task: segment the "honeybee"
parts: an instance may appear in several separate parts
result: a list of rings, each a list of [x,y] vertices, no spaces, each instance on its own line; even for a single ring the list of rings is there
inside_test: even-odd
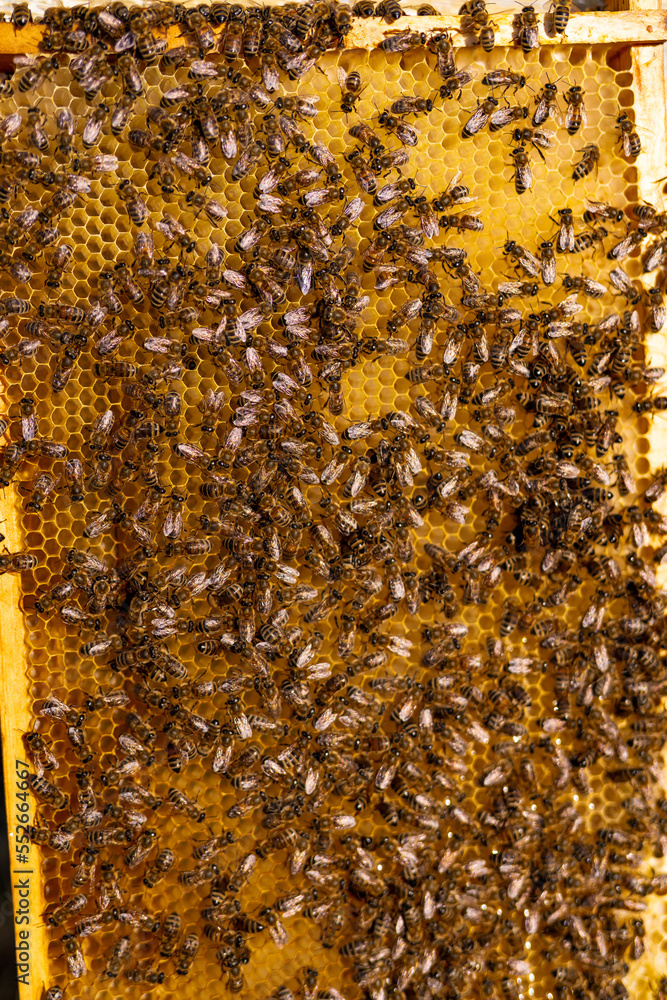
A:
[[[28,756],[35,770],[36,775],[40,777],[47,771],[53,770],[58,767],[58,762],[56,757],[50,748],[50,741],[37,732],[32,732],[22,736],[26,745]]]
[[[538,24],[535,8],[531,5],[522,7],[520,14],[515,15],[515,21],[518,32],[518,41],[525,55],[529,54],[532,49],[539,47]]]
[[[478,209],[471,212],[458,215],[444,215],[438,221],[439,226],[446,229],[453,228],[462,231],[469,230],[478,232],[483,230],[484,226],[483,222],[476,217],[482,209]]]
[[[406,52],[413,48],[426,44],[426,35],[422,32],[413,32],[409,30],[405,30],[388,36],[380,43],[380,48],[387,53],[401,53]]]
[[[188,975],[199,948],[199,937],[195,934],[190,932],[183,940],[180,947],[176,964],[176,972],[180,975]]]
[[[539,253],[540,267],[542,280],[546,286],[555,283],[557,269],[555,256],[553,250],[553,241],[544,241],[540,244]]]
[[[575,135],[580,128],[587,126],[588,120],[585,107],[583,101],[584,93],[581,87],[576,85],[569,88],[563,97],[568,106],[565,118],[565,127],[570,135]]]
[[[494,27],[498,28],[489,18],[484,0],[469,0],[458,10],[461,17],[461,30],[475,35],[477,44],[480,44],[485,52],[492,52],[495,42]]]
[[[575,247],[573,212],[570,208],[558,209],[559,223],[559,231],[557,239],[557,250],[562,253],[572,252]]]
[[[32,23],[32,14],[28,4],[23,2],[14,5],[10,19],[10,22],[19,30],[25,27],[28,23]]]
[[[540,262],[529,250],[512,240],[507,240],[502,251],[512,261],[520,265],[526,274],[530,277],[536,277],[540,272]]]
[[[337,76],[341,91],[341,109],[345,114],[350,113],[354,110],[356,103],[360,98],[362,90],[361,85],[361,77],[359,72],[355,70],[347,74],[341,67],[337,68]]]
[[[360,189],[366,193],[375,193],[377,185],[377,178],[375,173],[359,151],[353,151],[348,158],[349,163],[352,168],[355,178]]]
[[[529,159],[524,147],[520,146],[513,150],[511,155],[514,163],[514,172],[513,176],[516,192],[520,195],[524,193],[532,187],[533,177]]]
[[[67,962],[68,973],[73,979],[77,979],[83,976],[86,971],[85,961],[80,947],[74,935],[68,934],[61,939],[63,943]]]
[[[254,853],[249,853],[240,861],[230,879],[228,885],[228,891],[231,893],[237,893],[243,887],[250,877],[256,866],[258,856]]]
[[[584,221],[590,225],[595,225],[601,221],[606,221],[621,222],[623,219],[623,213],[621,209],[616,209],[611,206],[601,202],[593,201],[586,199],[586,205],[587,207],[584,213]]]
[[[607,291],[606,287],[600,283],[586,276],[580,277],[574,277],[566,274],[563,279],[564,287],[569,290],[581,291],[586,295],[592,298],[601,298]]]
[[[652,288],[647,291],[647,295],[650,306],[651,328],[654,332],[659,332],[664,325],[667,314],[665,305],[663,292],[658,288]]]
[[[641,300],[641,295],[625,272],[620,268],[614,268],[609,273],[609,278],[613,286],[623,295],[624,295],[630,304],[636,304]]]
[[[143,880],[144,884],[150,888],[154,888],[173,867],[175,860],[175,854],[169,849],[165,848],[159,852],[152,866],[147,870]]]
[[[36,775],[30,774],[28,777],[28,783],[32,792],[46,803],[50,804],[56,809],[62,809],[67,803],[67,796],[42,775]]]
[[[599,149],[595,143],[589,143],[581,151],[581,158],[579,162],[575,167],[572,174],[574,180],[580,180],[589,175],[599,161],[600,153]]]
[[[416,126],[405,121],[386,111],[383,111],[379,118],[379,124],[386,129],[394,134],[403,145],[412,146],[416,146],[419,138],[419,130]],[[409,108],[413,107],[411,98],[402,98],[400,106],[402,107]]]
[[[528,117],[528,109],[524,106],[509,106],[499,108],[490,115],[489,124],[489,128],[490,132],[495,132],[508,125]]]
[[[557,34],[564,34],[568,26],[571,10],[570,0],[552,0],[550,5],[553,28]]]
[[[453,99],[456,95],[457,101],[461,99],[463,87],[473,80],[473,74],[466,70],[461,69],[454,72],[446,78],[444,83],[440,86],[439,93],[442,99]]]
[[[393,115],[418,114],[424,114],[430,112],[433,107],[433,102],[427,98],[422,98],[407,94],[402,96],[393,102],[389,110]]]
[[[181,919],[178,913],[172,912],[162,921],[160,940],[160,955],[165,958],[169,958],[173,955],[177,941],[181,932]]]
[[[119,975],[123,965],[127,960],[131,953],[131,944],[129,936],[123,936],[115,942],[109,956],[105,973],[106,978],[115,978]]]
[[[124,863],[128,868],[133,869],[139,866],[152,850],[154,848],[156,835],[154,830],[144,830],[137,841],[126,853],[124,857]]]
[[[630,119],[626,112],[620,111],[616,119],[616,128],[618,131],[618,142],[621,142],[624,156],[629,159],[635,159],[641,152],[641,141],[634,124]]]
[[[544,86],[536,103],[536,108],[532,120],[533,126],[540,126],[550,117],[554,119],[559,125],[563,124],[561,113],[557,103],[558,93],[556,85],[549,82]]]
[[[482,82],[485,86],[494,87],[505,87],[504,94],[510,87],[514,87],[514,93],[526,86],[526,76],[506,69],[499,68],[499,69],[489,71],[483,78]]]
[[[480,103],[463,127],[462,134],[463,138],[469,138],[481,131],[488,122],[490,117],[498,106],[498,100],[492,97],[488,97]]]

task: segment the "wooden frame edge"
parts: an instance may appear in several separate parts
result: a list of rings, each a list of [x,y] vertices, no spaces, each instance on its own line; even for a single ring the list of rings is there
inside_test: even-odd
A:
[[[551,27],[551,14],[538,16],[540,45],[606,45],[613,44],[654,45],[667,41],[667,16],[661,9],[609,12],[572,13],[565,35],[555,34]],[[391,25],[378,18],[355,19],[345,41],[345,48],[373,48],[379,46],[384,40],[401,31],[423,32],[427,35],[445,30],[452,32],[452,42],[455,47],[473,47],[476,43],[472,36],[461,32],[459,16],[442,14],[435,17],[406,16]],[[30,24],[19,30],[9,23],[0,24],[0,56],[38,54],[46,29],[40,24]],[[516,46],[516,14],[498,14],[494,19],[496,46],[512,48]],[[166,33],[167,42],[177,45],[182,36],[180,26],[171,26]],[[224,28],[215,29],[218,35],[224,33]]]
[[[42,857],[39,848],[27,839],[24,822],[35,822],[35,799],[29,792],[23,775],[28,770],[22,734],[32,727],[32,704],[29,695],[29,660],[25,637],[26,626],[21,609],[21,574],[7,574],[0,576],[0,733],[2,740],[5,802],[8,830],[10,872],[13,902],[13,919],[20,1000],[33,1000],[39,996],[44,983],[48,945],[43,922],[45,902],[41,872]],[[0,527],[5,537],[4,545],[12,552],[21,551],[24,541],[20,523],[20,509],[16,492],[9,487],[0,498]]]

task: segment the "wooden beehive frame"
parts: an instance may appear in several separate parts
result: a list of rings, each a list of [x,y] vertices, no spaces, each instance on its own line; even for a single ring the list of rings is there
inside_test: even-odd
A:
[[[9,574],[0,577],[0,730],[2,738],[6,803],[8,823],[20,1000],[38,1000],[48,982],[48,938],[43,917],[45,907],[38,848],[28,843],[21,829],[28,816],[34,818],[34,808],[27,791],[22,733],[31,727],[32,719],[28,690],[30,668],[21,603],[20,576]],[[659,180],[667,174],[667,149],[663,44],[667,39],[667,16],[652,0],[610,0],[609,12],[572,14],[564,40],[551,30],[550,15],[540,16],[540,45],[568,44],[595,45],[616,48],[617,68],[628,70],[632,76],[634,120],[651,136],[636,162],[638,197],[657,205],[661,200]],[[444,14],[437,17],[405,17],[396,27],[377,19],[356,19],[347,37],[346,49],[366,49],[376,47],[393,31],[409,29],[430,33],[444,29],[452,32],[453,45],[461,47],[472,43],[459,29],[459,17]],[[14,55],[38,53],[44,29],[34,23],[19,31],[7,23],[0,25],[0,63],[8,63]],[[0,496],[0,525],[9,551],[20,551],[24,543],[21,532],[18,494],[10,488]],[[514,13],[495,15],[496,43],[500,48],[514,46]],[[667,347],[661,334],[647,340],[648,363],[667,366]],[[661,465],[667,442],[663,442],[656,424],[650,431],[650,458],[654,466]],[[175,26],[167,31],[167,40],[175,45],[181,31]]]

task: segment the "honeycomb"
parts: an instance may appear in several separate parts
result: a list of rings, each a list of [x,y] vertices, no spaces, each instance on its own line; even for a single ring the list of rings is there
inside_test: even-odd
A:
[[[344,157],[356,145],[347,130],[359,121],[377,123],[378,113],[404,94],[435,100],[428,114],[406,117],[420,132],[405,174],[415,179],[414,195],[433,200],[460,177],[473,199],[462,210],[477,212],[483,231],[443,232],[435,242],[466,249],[469,265],[488,290],[518,276],[503,248],[509,239],[533,249],[558,235],[558,209],[571,208],[579,232],[589,203],[601,200],[623,210],[637,203],[637,168],[622,155],[614,122],[620,108],[632,115],[632,73],[614,68],[611,48],[561,45],[524,54],[519,50],[457,50],[457,68],[474,76],[459,98],[441,99],[434,54],[421,46],[405,52],[326,51],[310,74],[295,82],[281,76],[280,95],[319,97],[315,118],[296,121],[311,142],[321,143],[336,157],[349,198],[357,193],[351,165]],[[201,910],[208,887],[185,887],[176,876],[192,862],[193,845],[230,831],[236,840],[218,854],[218,866],[231,871],[270,834],[253,813],[243,819],[227,817],[239,794],[227,777],[211,772],[210,757],[194,759],[178,774],[169,769],[163,721],[155,710],[155,763],[141,775],[163,802],[149,822],[159,831],[159,847],[173,850],[178,863],[154,890],[143,887],[144,866],[129,871],[115,852],[122,907],[147,910],[161,921],[177,909],[185,932],[199,932],[202,942],[186,981],[157,955],[154,935],[122,926],[132,939],[131,966],[167,972],[160,986],[104,977],[119,925],[88,937],[82,943],[87,972],[75,981],[68,975],[60,928],[48,928],[48,985],[60,982],[68,1000],[87,997],[110,1000],[120,995],[170,997],[199,990],[208,998],[228,995],[214,943],[203,937]],[[169,192],[152,175],[158,158],[105,131],[94,152],[118,157],[117,170],[95,176],[89,198],[79,199],[58,224],[73,256],[56,289],[48,285],[48,266],[39,261],[29,281],[19,285],[7,270],[0,271],[0,292],[29,299],[32,317],[40,306],[62,300],[87,309],[100,291],[102,275],[120,263],[132,264],[137,230],[119,194],[119,182],[130,179],[145,198],[158,257],[187,261],[200,273],[212,241],[223,249],[224,267],[239,272],[244,260],[234,247],[255,214],[257,173],[234,183],[231,162],[213,154],[208,167],[213,178],[206,195],[225,205],[226,217],[213,220],[186,197],[196,187],[180,175]],[[134,696],[130,671],[111,667],[112,655],[90,656],[81,646],[94,641],[94,630],[66,625],[55,611],[39,612],[40,597],[64,578],[67,551],[79,549],[115,565],[127,559],[137,544],[114,516],[114,495],[91,492],[74,502],[61,476],[40,512],[27,509],[38,473],[53,474],[53,460],[39,455],[17,478],[23,548],[40,559],[36,570],[20,575],[29,671],[26,696],[35,708],[34,728],[51,739],[50,750],[63,765],[53,774],[58,787],[73,795],[77,760],[61,726],[38,713],[49,697],[77,706],[114,687],[131,692],[133,708],[152,716]],[[51,392],[54,361],[42,344],[35,358],[5,367],[7,411],[16,422],[25,396],[36,399],[40,435],[92,460],[91,427],[110,408],[120,416],[138,404],[122,390],[122,377],[99,378],[93,366],[105,360],[90,342],[84,346],[62,392]],[[499,67],[526,76],[533,91],[508,89],[510,104],[533,102],[546,82],[558,81],[560,95],[572,86],[582,87],[588,123],[573,137],[547,121],[556,134],[544,160],[532,149],[533,187],[519,197],[513,183],[511,128],[462,139],[462,128],[487,91],[483,75]],[[284,984],[307,995],[303,967],[316,968],[321,990],[337,991],[347,999],[385,996],[375,980],[369,987],[354,980],[352,956],[338,952],[355,930],[329,942],[323,922],[300,912],[283,920],[288,942],[279,948],[267,928],[246,934],[252,958],[244,968],[243,996],[270,997]],[[480,920],[485,958],[492,952],[495,928],[515,928],[498,939],[490,995],[511,997],[579,995],[554,984],[553,968],[565,959],[547,954],[555,933],[531,934],[516,903],[522,891],[500,898],[492,920],[470,914],[469,927]],[[325,380],[312,379],[312,406],[342,435],[349,425],[400,411],[415,415],[414,401],[433,386],[412,384],[407,376],[418,365],[412,345],[408,353],[362,355],[342,376],[345,410],[331,416]],[[225,368],[190,333],[183,352],[197,362],[160,386],[161,395],[176,385],[184,398],[176,440],[216,449],[239,398]],[[527,820],[572,807],[591,846],[601,831],[615,827],[628,786],[609,782],[601,758],[586,768],[590,788],[551,788],[545,761],[534,755],[542,790],[526,799]],[[395,638],[387,662],[378,673],[428,685],[439,673],[421,664],[425,632],[446,622],[433,602],[410,615],[402,602],[393,618],[357,637],[354,659],[372,652],[375,630]],[[529,605],[537,583],[506,573],[483,605],[462,602],[455,619],[466,624],[465,652],[487,657],[486,638],[498,638],[508,599]],[[432,507],[413,534],[416,572],[432,569],[426,542],[456,553],[476,538],[486,517],[484,499],[470,497],[471,518],[459,525]],[[313,890],[313,881],[290,873],[287,850],[261,856],[240,897],[250,919],[261,922],[263,909],[288,892]],[[608,283],[607,250],[626,235],[623,222],[606,223],[610,238],[583,254],[558,258],[558,280],[518,306],[524,312],[548,309],[564,300],[563,275]],[[485,742],[476,742],[465,752],[467,769],[436,790],[445,817],[460,800],[476,816],[491,809],[491,791],[480,782],[494,758]],[[201,516],[215,518],[217,505],[188,489],[199,473],[167,444],[157,455],[154,472],[165,491],[184,494],[184,530],[201,537]],[[661,414],[634,415],[636,391],[605,399],[601,406],[617,410],[627,461],[641,495],[652,480],[646,430]],[[174,334],[160,322],[166,314],[145,295],[141,303],[124,300],[121,316],[135,324],[113,358],[147,372],[155,360],[145,340]],[[203,634],[185,629],[164,645],[187,668],[190,681],[229,678],[240,664],[237,652],[206,657],[197,649]],[[51,74],[39,92],[39,108],[53,147],[55,113],[68,107],[79,123],[90,116],[90,103],[64,66]],[[518,676],[531,703],[511,709],[536,743],[554,711],[558,670]],[[633,997],[649,995],[665,969],[663,912],[655,906],[645,918],[645,956],[631,969]],[[389,318],[407,299],[403,284],[377,292],[373,271],[361,274],[364,337],[384,336]],[[126,725],[125,710],[91,711],[85,723],[97,769],[110,770]],[[47,916],[71,893],[72,857],[45,848],[40,852]],[[339,617],[356,596],[354,580],[334,612],[304,630],[322,633],[317,658],[339,669]],[[142,66],[145,105],[157,106],[165,93],[188,82],[187,67]],[[557,613],[567,628],[576,629],[600,585],[589,576]],[[396,833],[372,801],[355,818],[354,835],[377,839]],[[344,234],[359,260],[379,210],[366,195],[360,217]],[[514,631],[504,638],[506,657],[546,657],[538,638],[530,631]],[[485,838],[463,843],[459,864],[484,861],[482,872],[496,861],[492,827]],[[221,558],[217,550],[188,558],[165,552],[161,565],[210,574]],[[337,70],[360,72],[363,90],[353,113],[343,114]],[[197,243],[189,255],[154,226],[168,211]],[[221,611],[204,591],[183,597],[186,624]],[[169,789],[187,792],[206,813],[199,825],[169,808]],[[187,698],[191,710],[223,720],[229,717],[228,696],[220,692],[209,698]],[[571,180],[583,146],[593,141],[601,148],[599,166],[581,182]],[[203,427],[202,398],[223,388],[227,399],[212,432]],[[17,89],[2,101],[2,118],[35,105],[35,93]],[[619,304],[607,296],[581,299],[590,326]],[[135,511],[146,497],[146,485],[137,478],[123,485],[122,506]],[[467,678],[486,696],[497,689],[497,674],[488,666]],[[429,987],[434,996],[474,995],[460,979],[444,990],[442,971]],[[443,436],[448,449],[471,416],[464,406]],[[253,731],[252,743],[263,754],[275,752],[276,736]],[[459,305],[460,287],[445,274],[442,285],[446,304]],[[642,277],[641,257],[635,252],[621,263],[631,280]],[[260,693],[242,693],[247,713],[267,711]],[[475,389],[492,388],[498,377],[487,361]],[[389,716],[404,694],[389,695],[382,727],[399,730]],[[299,561],[300,581],[322,590],[322,580]],[[67,816],[39,803],[36,825]],[[437,469],[437,457],[414,476],[417,491]],[[104,98],[112,106],[123,92],[120,80],[107,83]],[[352,811],[337,791],[327,803],[331,814]],[[573,733],[557,730],[568,753],[582,750]],[[281,329],[269,314],[257,328],[265,338]],[[111,512],[99,536],[89,527],[100,511]],[[315,482],[303,490],[315,508],[322,488]],[[148,628],[141,613],[124,606],[136,629]],[[489,466],[482,455],[470,456],[474,475]],[[5,336],[10,347],[24,325],[13,322]],[[396,334],[414,344],[415,321]],[[486,878],[470,867],[470,881],[478,890]],[[660,864],[647,843],[644,853],[654,872]],[[351,677],[371,695],[369,674]],[[327,871],[325,896],[340,885]],[[302,295],[292,286],[287,301],[296,307]],[[477,974],[472,961],[459,957],[463,971]],[[227,64],[217,52],[206,57],[227,71]],[[341,501],[344,478],[328,491]],[[441,355],[445,343],[439,338],[428,362]],[[252,108],[255,129],[267,110]],[[512,531],[512,519],[504,516],[499,532]],[[606,606],[612,621],[622,602]],[[622,979],[627,970],[615,968],[611,979]],[[111,609],[101,626],[112,631]],[[397,867],[387,848],[386,868]],[[413,643],[407,653],[396,638]]]

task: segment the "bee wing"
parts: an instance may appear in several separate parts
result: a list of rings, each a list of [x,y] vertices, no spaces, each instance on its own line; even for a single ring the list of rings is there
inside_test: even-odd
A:
[[[650,544],[650,542],[646,523],[642,522],[639,524],[632,524],[632,534],[633,542],[636,548],[641,548]]]
[[[395,131],[396,137],[405,145],[409,145],[413,146],[417,144],[420,131],[415,125],[409,124],[404,122],[400,122]]]
[[[538,47],[539,41],[537,25],[526,25],[523,30],[523,40],[528,47],[533,48]]]
[[[35,437],[37,429],[37,423],[34,415],[28,415],[21,418],[22,437],[26,441],[32,440]]]
[[[318,207],[327,203],[329,196],[327,189],[318,189],[305,193],[304,202],[308,208]]]
[[[559,322],[550,323],[546,332],[547,337],[551,339],[555,339],[566,336],[570,336],[572,333],[572,328],[570,324]]]
[[[516,171],[516,177],[526,190],[532,187],[533,180],[532,171],[529,163],[517,166]]]
[[[364,207],[364,201],[356,196],[347,203],[343,211],[344,216],[352,221],[359,217]]]
[[[389,228],[401,219],[402,213],[397,209],[393,207],[385,210],[377,217],[375,221],[378,228],[383,229]]]
[[[442,79],[446,81],[455,74],[456,70],[452,49],[448,46],[444,52],[438,49],[437,56],[437,70]]]
[[[606,293],[606,289],[604,285],[587,277],[584,277],[584,291],[589,295],[596,297],[600,297]]]
[[[562,224],[558,240],[559,249],[566,251],[574,251],[574,229],[573,224],[567,223]]]
[[[539,262],[535,256],[528,250],[524,249],[519,259],[520,262],[526,272],[532,276],[537,276],[539,272],[540,268]]]
[[[606,207],[604,203],[590,199],[586,199],[585,203],[588,211],[592,214],[599,214],[604,216]]]
[[[543,98],[538,101],[532,120],[532,124],[535,126],[542,124],[549,116],[548,106],[546,100]]]
[[[583,128],[587,127],[588,123],[588,118],[585,106],[584,106],[582,102],[581,109],[581,114],[582,126]]]
[[[533,140],[536,145],[546,149],[551,148],[552,140],[556,138],[556,133],[551,130],[541,129],[534,134]]]
[[[652,312],[652,326],[655,332],[659,332],[664,325],[667,314],[667,311],[664,306],[654,306]]]
[[[560,110],[556,104],[552,103],[548,108],[548,113],[547,117],[551,117],[556,121],[559,126],[563,127],[563,119]]]
[[[427,238],[435,238],[439,231],[439,225],[435,214],[431,208],[429,207],[428,211],[424,212],[420,217],[422,231]]]
[[[462,175],[461,171],[457,171],[451,179],[446,188],[446,193],[456,186],[458,182]]]
[[[314,270],[312,261],[308,261],[301,265],[297,273],[297,282],[302,293],[305,295],[311,290]]]
[[[399,268],[388,265],[384,265],[380,272],[376,268],[376,280],[374,286],[376,290],[383,290],[397,283],[398,279],[395,275]]]
[[[313,157],[320,166],[325,166],[335,162],[335,158],[331,152],[326,147],[320,143],[314,142],[310,148],[310,152]]]
[[[315,105],[319,103],[320,97],[316,95],[311,95],[297,98],[300,113],[312,116],[318,112]]]
[[[212,763],[212,769],[215,774],[226,771],[231,760],[232,754],[232,746],[226,747],[220,745],[216,748]]]
[[[663,240],[650,249],[644,260],[643,268],[645,273],[651,272],[664,263],[667,258],[667,245]]]
[[[339,65],[337,68],[337,79],[339,84],[344,93],[347,89],[346,85],[347,77],[347,72]]]
[[[478,74],[478,71],[474,69],[469,68],[466,70],[459,70],[451,76],[457,81],[460,88],[461,88],[476,78]]]
[[[550,285],[554,283],[556,276],[556,262],[554,257],[553,257],[542,262],[542,279],[545,285]]]
[[[374,198],[374,201],[379,204],[384,204],[392,199],[397,195],[398,191],[397,183],[393,182],[381,186],[377,191]]]
[[[483,778],[483,785],[487,787],[498,784],[505,779],[507,771],[500,765],[488,771]]]
[[[521,283],[517,281],[508,281],[499,283],[498,290],[500,294],[509,296],[518,295],[521,291]]]
[[[445,343],[443,351],[443,364],[453,364],[460,352],[461,344],[453,337],[449,337]]]
[[[474,135],[482,129],[486,123],[489,117],[482,107],[479,107],[471,116],[466,123],[463,131],[468,135]]]
[[[568,106],[565,118],[565,126],[568,131],[575,124],[577,117],[577,105],[571,102]],[[579,128],[581,124],[581,122],[575,126],[575,130]]]
[[[500,127],[512,121],[514,117],[512,107],[504,107],[498,109],[491,114],[490,119],[490,124],[496,127]]]
[[[523,344],[525,337],[525,329],[520,329],[514,336],[509,346],[508,350],[508,354],[511,356],[517,348]]]
[[[82,952],[79,948],[74,954],[68,954],[67,959],[68,968],[70,976],[76,979],[82,977],[86,971],[86,967]]]
[[[629,237],[616,244],[610,251],[609,256],[611,259],[622,260],[631,252],[633,245],[633,240]]]
[[[252,739],[252,729],[244,712],[237,714],[233,714],[231,718],[232,725],[237,735],[242,739]]]
[[[562,312],[567,316],[573,315],[582,308],[581,304],[577,301],[577,295],[574,293],[566,298],[559,304]]]
[[[333,426],[325,420],[322,420],[319,430],[319,434],[320,438],[332,446],[335,446],[339,444],[339,438]]]

